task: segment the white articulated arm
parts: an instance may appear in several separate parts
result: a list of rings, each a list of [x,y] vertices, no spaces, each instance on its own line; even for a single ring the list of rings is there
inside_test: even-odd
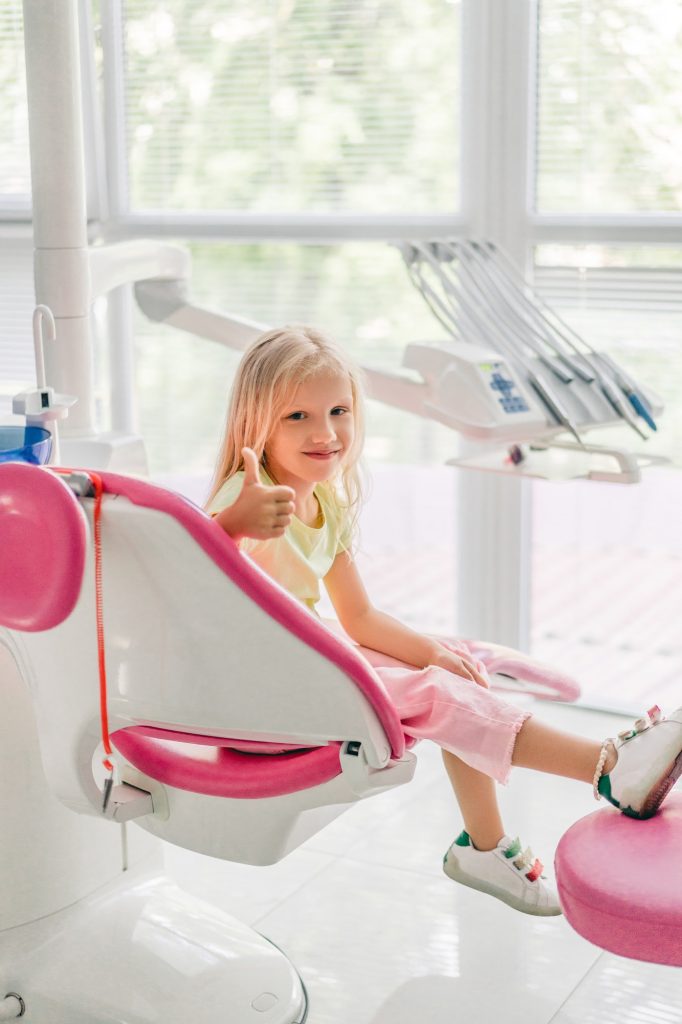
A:
[[[152,320],[165,323],[189,333],[240,351],[267,329],[267,325],[236,317],[195,305],[187,299],[187,280],[173,279],[139,281],[135,287],[136,300],[143,312]],[[363,366],[370,398],[418,415],[445,420],[445,414],[441,411],[436,417],[429,409],[428,403],[436,398],[431,381],[417,381],[405,375]],[[455,426],[454,421],[448,425]]]

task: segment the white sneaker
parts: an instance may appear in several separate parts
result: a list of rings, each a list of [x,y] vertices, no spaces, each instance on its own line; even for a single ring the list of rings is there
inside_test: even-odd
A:
[[[557,894],[544,880],[542,863],[527,849],[522,853],[519,840],[503,836],[494,850],[480,851],[475,848],[467,832],[463,831],[448,849],[443,861],[443,870],[451,879],[493,896],[524,913],[541,916],[554,916],[562,913]]]
[[[678,708],[666,719],[656,705],[630,729],[622,731],[613,742],[619,755],[616,764],[608,775],[602,774],[598,781],[595,795],[599,794],[628,816],[643,819],[653,816],[682,773],[682,708]]]

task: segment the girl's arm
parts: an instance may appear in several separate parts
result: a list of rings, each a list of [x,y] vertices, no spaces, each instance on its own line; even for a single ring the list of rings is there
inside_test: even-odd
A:
[[[372,605],[352,557],[345,551],[338,554],[324,580],[325,584],[343,630],[355,641],[362,646],[387,654],[397,659],[420,668],[430,665],[438,665],[486,687],[488,683],[470,662],[457,656],[435,640],[416,632]]]

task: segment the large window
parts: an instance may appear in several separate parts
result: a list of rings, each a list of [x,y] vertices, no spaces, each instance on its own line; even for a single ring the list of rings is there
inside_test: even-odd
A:
[[[125,142],[129,180],[129,202],[131,210],[200,211],[204,210],[392,213],[453,211],[458,205],[459,125],[459,2],[390,0],[272,3],[267,0],[236,0],[232,3],[177,0],[160,5],[156,0],[123,0]]]
[[[644,443],[628,430],[613,435],[612,442],[670,459],[670,467],[649,469],[636,487],[588,483],[533,485],[531,645],[534,654],[578,673],[589,703],[639,711],[654,699],[673,703],[682,663],[679,623],[682,612],[682,542],[678,511],[682,503],[682,476],[679,472],[682,447],[682,302],[682,250],[679,215],[682,210],[682,171],[679,159],[682,135],[679,95],[682,13],[679,4],[658,0],[644,6],[628,0],[540,0],[539,9],[538,112],[537,122],[534,233],[544,242],[535,248],[535,282],[542,295],[591,346],[610,353],[620,364],[659,395],[666,407],[657,432]]]
[[[682,448],[682,410],[679,399],[682,382],[682,304],[679,299],[682,270],[682,250],[657,247],[542,246],[537,254],[536,282],[542,294],[582,336],[596,348],[610,353],[621,365],[656,392],[666,407],[659,421],[660,433],[642,442],[625,430],[612,439],[646,453],[669,457],[670,467],[648,469],[639,486],[587,483],[534,485],[531,641],[534,653],[550,662],[571,667],[582,679],[585,700],[622,709],[641,709],[654,694],[661,703],[674,702],[682,658],[679,624],[682,614],[682,531],[677,511],[682,504],[682,476],[679,471]]]

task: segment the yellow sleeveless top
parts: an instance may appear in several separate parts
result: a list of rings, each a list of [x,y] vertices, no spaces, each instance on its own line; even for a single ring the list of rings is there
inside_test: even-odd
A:
[[[350,547],[352,537],[348,515],[341,509],[329,485],[322,483],[315,486],[313,492],[317,498],[321,513],[315,526],[308,526],[295,515],[282,536],[265,540],[246,537],[240,540],[239,547],[272,578],[317,615],[315,606],[321,597],[319,582],[328,573],[337,554]],[[214,516],[235,502],[243,485],[244,472],[240,471],[226,480],[207,507],[208,513]],[[260,478],[264,485],[273,486],[273,482],[261,465]]]

